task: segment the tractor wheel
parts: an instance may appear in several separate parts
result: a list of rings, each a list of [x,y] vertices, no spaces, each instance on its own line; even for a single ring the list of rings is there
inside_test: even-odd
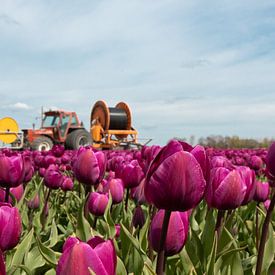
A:
[[[31,147],[33,150],[44,151],[48,151],[52,149],[53,145],[53,143],[51,139],[45,136],[42,136],[37,138],[32,142]]]
[[[69,134],[68,135],[65,144],[66,148],[76,150],[74,149],[78,149],[82,146],[86,146],[91,144],[92,142],[91,138],[90,133],[85,130],[86,129],[77,129],[79,130],[75,130]]]

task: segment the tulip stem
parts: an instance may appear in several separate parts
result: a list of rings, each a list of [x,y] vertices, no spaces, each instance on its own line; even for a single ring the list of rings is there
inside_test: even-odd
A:
[[[129,188],[126,189],[126,193],[125,206],[125,210],[127,213],[128,208],[128,204],[129,192]]]
[[[256,219],[255,230],[256,244],[256,248],[258,252],[259,246],[259,215],[258,208],[259,204],[257,202],[256,211]]]
[[[267,213],[265,218],[263,226],[262,231],[259,248],[257,260],[256,270],[255,275],[260,275],[261,273],[263,261],[265,246],[266,241],[268,233],[269,224],[271,219],[273,208],[274,210],[275,200],[275,192],[273,192],[273,195],[270,204],[269,208],[267,209]]]
[[[218,210],[218,212],[216,224],[215,231],[217,231],[217,236],[219,240],[220,235],[221,235],[223,223],[225,212],[224,210]]]
[[[42,225],[42,231],[44,231],[46,223],[46,214],[47,206],[49,199],[51,191],[51,189],[48,189],[48,192],[46,196],[42,212],[42,217],[41,221]]]
[[[5,202],[8,203],[9,201],[10,187],[6,187],[6,188],[5,192],[6,190],[5,195]]]
[[[95,216],[93,224],[93,229],[96,229],[96,226],[98,218],[99,217]]]
[[[169,222],[171,214],[171,211],[167,210],[165,210],[164,220],[163,221],[161,235],[159,250],[158,254],[156,270],[157,275],[163,275],[164,273],[165,257],[165,245],[166,237],[168,229]]]

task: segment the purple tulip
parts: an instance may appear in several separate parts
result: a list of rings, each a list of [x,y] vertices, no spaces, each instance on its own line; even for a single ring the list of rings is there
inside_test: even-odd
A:
[[[28,208],[33,209],[38,209],[40,205],[40,198],[38,194],[36,194],[36,195],[33,199],[29,201],[27,205],[28,205]]]
[[[270,190],[269,184],[268,182],[264,182],[256,181],[256,190],[254,196],[254,200],[258,202],[263,202],[267,200],[269,196]]]
[[[84,184],[89,185],[95,185],[99,183],[102,179],[104,175],[106,167],[105,155],[102,151],[94,152],[91,148],[87,148],[81,147],[78,151],[77,156],[74,162],[73,169],[75,175],[77,179],[77,180]]]
[[[222,167],[218,167],[220,168],[215,168],[211,170],[210,178],[210,182],[207,188],[205,196],[206,201],[209,207],[213,207],[221,210],[234,209],[240,206],[243,201],[245,197],[247,188],[241,177],[239,172],[236,170],[231,171]]]
[[[73,188],[74,184],[71,178],[69,177],[64,177],[64,179],[61,185],[61,189],[64,191],[71,191]]]
[[[147,173],[144,188],[146,198],[149,203],[153,203],[158,208],[173,211],[185,211],[194,207],[200,202],[205,191],[206,183],[201,166],[193,154],[183,150],[181,143],[175,140],[172,140],[164,147],[160,151],[152,162]]]
[[[115,179],[111,179],[104,188],[105,193],[106,192],[110,191],[112,198],[112,200],[113,204],[117,204],[121,202],[122,202],[124,195],[124,188],[123,183],[121,179],[117,179],[113,178]]]
[[[18,243],[19,242],[22,230],[22,226],[21,219],[19,212],[19,211],[16,207],[12,207],[10,204],[4,203],[0,203],[0,250],[4,251],[9,250],[15,247]]]
[[[24,193],[24,189],[22,184],[14,188],[12,188],[10,189],[10,193],[14,196],[17,201],[19,201],[22,197]]]
[[[27,155],[25,155],[23,156],[24,168],[24,177],[23,182],[25,183],[29,182],[32,178],[34,174],[34,166],[33,168],[31,157]]]
[[[141,181],[144,177],[144,174],[137,160],[133,160],[128,164],[124,165],[124,166],[121,172],[121,176],[125,188],[132,188],[138,186]]]
[[[141,204],[145,204],[147,202],[145,196],[144,191],[145,177],[137,187],[131,189],[131,196],[136,202],[137,203],[141,205]]]
[[[86,243],[79,240],[73,237],[69,237],[66,241],[63,247],[63,252],[57,266],[56,273],[58,275],[90,275],[92,270],[95,274],[106,275],[114,275],[116,272],[116,266],[117,258],[114,245],[112,240],[108,240],[106,241],[98,237],[92,238]]]
[[[271,201],[272,200],[268,199],[263,203],[266,210],[267,212],[270,206]]]
[[[6,275],[6,271],[5,266],[4,257],[2,252],[0,249],[0,275]]]
[[[115,238],[119,238],[120,234],[121,227],[120,224],[115,224],[115,228],[116,232],[115,234]]]
[[[263,163],[262,159],[258,156],[254,155],[255,156],[252,156],[250,160],[250,164],[251,168],[255,170],[256,171],[260,170],[262,168],[263,164]]]
[[[266,165],[268,173],[268,175],[270,179],[270,183],[271,187],[275,187],[275,142],[273,142],[269,148],[268,151],[266,158]]]
[[[64,176],[61,173],[58,168],[54,165],[50,165],[48,169],[46,171],[44,177],[44,182],[47,187],[51,189],[57,189],[62,186]]]
[[[54,145],[51,150],[52,154],[56,157],[60,157],[64,154],[65,150],[65,147],[62,145]]]
[[[142,228],[145,223],[145,216],[143,211],[140,205],[138,205],[135,209],[133,216],[133,218],[132,222],[134,227],[137,228]]]
[[[216,156],[212,158],[211,163],[212,167],[215,168],[222,167],[226,168],[230,170],[233,170],[234,168],[234,166],[228,158],[221,156]]]
[[[244,205],[248,203],[253,199],[255,192],[256,188],[255,173],[255,172],[248,167],[244,166],[240,166],[235,169],[240,173],[240,175],[241,177],[246,186],[246,192],[242,205]]]
[[[88,206],[90,213],[91,213],[96,216],[103,216],[108,203],[108,195],[106,194],[96,192],[92,192],[89,197],[88,202]]]
[[[23,160],[21,155],[13,156],[9,157],[2,155],[0,155],[0,186],[8,188],[15,187],[19,186],[23,181],[24,177],[24,165]]]
[[[174,211],[176,212],[171,212],[165,244],[165,248],[164,248],[166,256],[171,256],[176,254],[180,252],[184,245],[186,241],[188,236],[189,224],[189,216],[188,212],[182,212]],[[155,251],[159,252],[159,247],[160,243],[162,226],[164,217],[164,210],[159,210],[154,217],[151,223],[149,234],[149,240],[152,246]]]

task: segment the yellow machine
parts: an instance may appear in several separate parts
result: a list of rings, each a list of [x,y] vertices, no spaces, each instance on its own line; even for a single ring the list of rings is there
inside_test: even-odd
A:
[[[137,137],[138,133],[132,126],[132,122],[131,111],[128,105],[124,102],[120,102],[114,107],[108,107],[105,101],[100,100],[95,103],[91,112],[90,127],[91,136],[93,141],[93,147],[98,148],[106,149],[110,149],[119,147],[126,148],[131,148],[132,145],[138,147],[142,145],[137,142]]]
[[[6,117],[0,120],[0,139],[1,143],[0,147],[3,148],[7,147],[15,149],[19,149],[23,147],[23,132],[20,131],[17,123],[14,119],[9,117]]]

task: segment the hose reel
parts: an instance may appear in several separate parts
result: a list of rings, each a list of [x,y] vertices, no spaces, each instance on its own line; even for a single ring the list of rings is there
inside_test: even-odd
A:
[[[99,123],[104,131],[115,130],[121,131],[122,130],[130,130],[132,129],[131,120],[131,111],[129,107],[126,103],[122,102],[120,102],[114,107],[108,107],[105,101],[100,100],[95,103],[92,110],[91,115],[91,128],[95,123]],[[129,135],[125,133],[120,133],[122,134],[115,134],[115,135],[118,139],[122,139],[127,137]]]

